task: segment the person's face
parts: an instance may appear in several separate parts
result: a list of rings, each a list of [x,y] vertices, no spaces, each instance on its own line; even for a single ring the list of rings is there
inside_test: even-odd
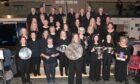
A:
[[[31,8],[31,13],[34,14],[35,14],[36,11],[35,8]]]
[[[52,45],[53,44],[53,40],[52,39],[48,39],[47,41],[48,45]]]
[[[96,21],[97,19],[97,22],[99,22],[101,21],[100,17],[97,17]]]
[[[106,41],[111,41],[112,38],[111,35],[107,35],[106,39],[108,40]]]
[[[107,16],[106,21],[108,23],[111,21],[109,16],[108,18]]]
[[[55,28],[53,27],[51,27],[50,30],[51,33],[54,33],[55,32]]]
[[[124,46],[127,45],[127,40],[125,39],[121,39],[120,41],[120,45]]]
[[[48,21],[46,20],[44,20],[43,23],[44,25],[48,25]]]
[[[66,37],[66,34],[63,30],[61,33],[61,37]]]
[[[36,38],[36,34],[35,33],[31,33],[31,38],[34,39]]]
[[[62,7],[60,7],[59,10],[60,13],[64,12],[63,11]]]
[[[95,42],[98,42],[99,38],[98,36],[95,36],[94,39]]]
[[[41,13],[40,18],[41,20],[45,20],[45,16],[42,14]]]
[[[91,7],[89,6],[88,5],[87,11],[90,12],[91,11]]]
[[[103,8],[99,8],[99,14],[103,14]]]
[[[45,10],[42,6],[40,9],[40,13],[44,13],[45,11]]]
[[[70,12],[73,13],[74,11],[74,9],[72,8],[70,8]]]
[[[43,34],[43,35],[46,39],[48,36],[48,31],[44,31]]]
[[[79,13],[76,13],[75,16],[75,18],[79,18]]]
[[[22,29],[22,34],[23,36],[27,34],[27,33],[26,29]]]
[[[68,31],[68,27],[65,23],[64,28],[65,29],[63,30]]]
[[[56,22],[56,26],[59,27],[60,27],[60,23],[58,22]]]
[[[80,12],[80,14],[84,14],[84,9],[81,9]]]
[[[78,25],[80,24],[80,21],[78,20],[76,20],[75,24]]]
[[[90,17],[90,12],[87,12],[86,15],[88,17]]]
[[[37,22],[36,18],[33,18],[32,21],[33,24],[37,24]]]
[[[108,24],[108,29],[113,29],[113,25],[112,24]]]
[[[79,36],[77,34],[73,36],[73,42],[78,43],[79,43]]]
[[[53,21],[54,20],[52,16],[50,16],[49,20],[50,18],[50,21]]]
[[[26,44],[26,38],[21,38],[20,42],[22,43],[20,44]]]

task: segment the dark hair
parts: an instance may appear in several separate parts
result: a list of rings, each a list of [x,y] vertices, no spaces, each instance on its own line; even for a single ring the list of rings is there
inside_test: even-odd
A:
[[[111,43],[114,47],[114,43],[113,38],[111,34],[107,34],[106,37],[109,35],[111,36]],[[107,39],[106,38],[104,42],[107,43]]]
[[[98,43],[101,43],[99,36],[99,34],[93,34],[92,39],[93,43],[95,43],[94,39],[96,35],[97,37],[98,35]]]

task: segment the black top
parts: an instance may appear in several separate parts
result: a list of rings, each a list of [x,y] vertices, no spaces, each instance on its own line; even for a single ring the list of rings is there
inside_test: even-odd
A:
[[[49,48],[47,45],[42,51],[42,53],[50,57],[51,58],[47,59],[43,58],[43,61],[47,63],[56,63],[57,61],[57,57],[51,57],[52,54],[56,54],[57,52],[56,48],[55,47],[54,45],[52,48]]]
[[[39,57],[40,59],[40,50],[41,46],[40,45],[40,41],[39,40],[33,41],[34,40],[29,40],[29,47],[32,51],[32,58],[34,58]]]
[[[126,61],[125,60],[126,63],[129,62],[130,56],[131,54],[130,49],[132,48],[128,47],[122,47],[119,45],[117,45],[115,49],[115,53],[120,54],[121,52],[125,54],[123,55],[127,55],[128,57]]]

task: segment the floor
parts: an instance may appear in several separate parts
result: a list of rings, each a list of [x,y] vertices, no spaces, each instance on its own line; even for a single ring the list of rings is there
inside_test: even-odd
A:
[[[83,82],[82,80],[83,83],[81,84],[125,84],[123,83],[119,83],[115,82],[113,77],[112,76],[109,82],[105,82],[102,80],[98,82],[93,82],[88,79],[88,77],[83,77]],[[32,80],[31,78],[32,84],[47,84],[46,80],[44,79],[46,78],[33,78]],[[56,81],[55,84],[69,84],[67,82],[67,78],[66,77],[60,78],[61,77],[57,78],[56,77]],[[21,79],[19,78],[15,78],[13,79],[11,84],[22,84],[21,81]],[[129,79],[129,84],[137,84],[133,82],[132,79]]]

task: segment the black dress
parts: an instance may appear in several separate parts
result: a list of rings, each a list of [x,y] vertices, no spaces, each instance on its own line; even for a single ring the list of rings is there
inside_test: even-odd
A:
[[[40,41],[38,40],[32,41],[34,40],[29,40],[29,48],[32,50],[31,63],[32,68],[31,66],[32,69],[32,73],[33,72],[35,76],[40,75],[40,65],[41,61],[40,54],[41,50],[40,52],[41,45],[40,47]]]
[[[119,45],[117,45],[115,49],[115,54],[119,54],[117,55],[121,56],[123,52],[123,56],[122,57],[125,55],[127,55],[127,59],[125,61],[117,60],[117,59],[116,57],[115,64],[115,77],[116,81],[122,82],[126,80],[127,76],[127,64],[130,58],[130,47],[122,47]]]
[[[30,68],[31,60],[29,59],[25,60],[21,59],[18,57],[19,61],[18,61],[20,68],[21,77],[22,81],[23,84],[25,83],[29,83],[30,84]],[[23,48],[27,47],[28,48],[27,46],[20,46],[18,50],[18,54],[20,50],[22,48]]]
[[[90,47],[90,52],[94,47],[95,51],[91,52],[90,57],[90,66],[89,79],[93,81],[99,81],[101,78],[100,79],[101,75],[100,77],[101,73],[101,59],[98,57],[102,56],[98,54],[97,53],[96,47],[102,47],[102,44],[100,43],[96,44],[91,44]]]
[[[65,67],[65,74],[68,75],[68,58],[66,56],[64,51],[59,50],[60,54],[59,56],[60,64],[59,62],[60,73],[62,77],[63,75],[63,67]],[[59,39],[58,42],[58,47],[60,48],[61,46],[61,49],[63,45],[63,48],[67,48],[66,47],[70,42],[70,40],[68,39],[62,40],[64,39]]]
[[[104,76],[102,76],[105,81],[108,81],[110,77],[110,69],[112,62],[113,55],[114,47],[112,43],[110,43],[104,42],[104,49],[103,58],[103,62],[102,75]]]

